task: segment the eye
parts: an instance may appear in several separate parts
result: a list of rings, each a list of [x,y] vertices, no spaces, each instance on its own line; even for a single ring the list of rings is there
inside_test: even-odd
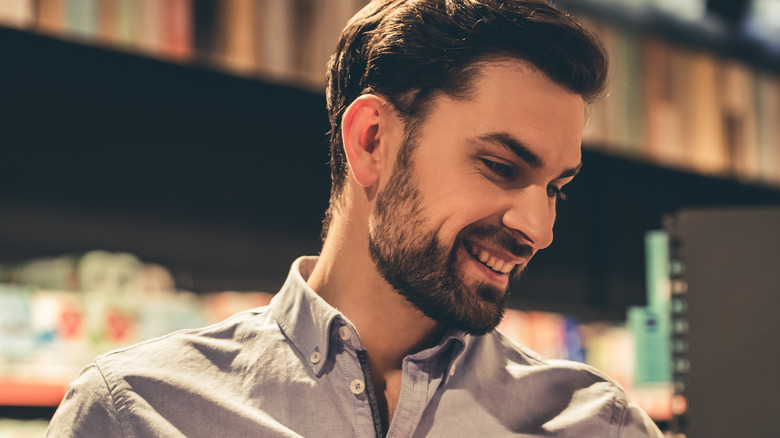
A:
[[[494,161],[486,159],[482,159],[482,161],[488,169],[489,169],[495,174],[503,178],[512,178],[515,174],[513,167],[509,165]]]
[[[547,189],[547,193],[550,198],[556,198],[557,200],[564,201],[568,198],[567,197],[565,193],[563,193],[562,189],[551,185]]]

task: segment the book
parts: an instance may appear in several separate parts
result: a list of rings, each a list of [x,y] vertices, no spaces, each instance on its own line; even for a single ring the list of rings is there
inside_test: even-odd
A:
[[[724,141],[724,131],[718,98],[721,88],[718,79],[719,61],[710,54],[696,51],[689,54],[688,85],[684,103],[685,132],[684,141],[687,146],[689,163],[697,171],[706,174],[724,175],[728,173],[728,164],[729,156]]]
[[[97,39],[101,42],[109,44],[117,44],[119,41],[119,0],[99,0],[98,7],[98,24]]]
[[[757,97],[755,93],[754,74],[742,63],[735,61],[724,61],[721,66],[722,85],[720,94],[725,143],[730,157],[730,172],[734,178],[745,181],[754,179],[758,172],[758,127],[754,102]]]
[[[643,81],[641,39],[636,33],[610,26],[601,28],[601,35],[610,59],[608,93],[605,99],[606,123],[606,141],[610,148],[631,154],[635,154],[640,151],[644,140],[644,120],[642,116],[644,107],[641,85]]]
[[[629,309],[628,318],[628,324],[635,336],[636,356],[635,386],[659,383],[671,383],[670,347],[671,331],[671,292],[669,278],[669,254],[668,235],[663,231],[649,231],[645,237],[647,297],[647,306],[642,307],[634,306]]]
[[[220,28],[224,33],[223,46],[221,52],[222,62],[229,68],[241,72],[250,72],[256,69],[257,65],[256,54],[256,34],[255,30],[257,9],[257,0],[223,0],[221,4],[222,10],[219,16],[224,21]]]
[[[643,51],[645,71],[643,92],[646,109],[644,113],[646,127],[645,132],[646,155],[653,161],[662,164],[680,163],[682,155],[682,125],[679,105],[675,102],[676,96],[673,66],[676,58],[682,57],[671,47],[663,41],[651,37],[644,40]],[[679,65],[684,60],[676,60]]]
[[[137,37],[138,33],[137,24],[137,18],[138,12],[136,0],[118,0],[118,6],[117,40],[119,44],[129,47],[134,47],[137,43]]]
[[[161,22],[162,27],[161,32],[161,50],[164,55],[171,58],[179,60],[189,60],[193,55],[193,27],[194,17],[192,0],[166,0],[162,2],[161,15],[162,13]]]
[[[38,0],[36,14],[36,28],[44,32],[57,33],[62,32],[65,21],[65,0]]]
[[[625,78],[626,88],[623,105],[625,112],[625,123],[619,137],[625,142],[623,149],[634,155],[643,154],[646,147],[644,142],[645,138],[644,114],[646,107],[643,97],[642,86],[645,80],[644,73],[644,57],[642,56],[643,36],[634,31],[623,31],[619,48],[624,59],[620,64]]]
[[[35,16],[33,6],[33,0],[4,0],[0,2],[0,24],[20,28],[25,28],[34,24]]]
[[[65,7],[65,31],[71,35],[81,38],[88,39],[92,39],[97,36],[98,28],[98,4],[97,0],[66,0]]]
[[[261,46],[257,49],[262,55],[260,62],[262,72],[275,79],[293,78],[297,72],[296,61],[299,56],[299,34],[296,21],[297,15],[295,2],[287,0],[260,0],[260,10],[257,17],[258,39]]]
[[[756,80],[756,109],[758,129],[757,174],[758,180],[770,183],[780,184],[780,77],[766,72],[758,72]]]
[[[150,54],[156,54],[161,52],[162,42],[162,6],[164,2],[159,0],[136,0],[136,7],[137,12],[135,16],[136,24],[135,46],[141,50]]]

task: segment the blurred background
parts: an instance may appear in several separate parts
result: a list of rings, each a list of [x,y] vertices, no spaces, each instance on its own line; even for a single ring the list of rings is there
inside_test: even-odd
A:
[[[267,303],[298,255],[318,253],[320,224],[330,194],[324,89],[325,65],[345,21],[368,2],[364,0],[0,0],[0,438],[40,436],[70,382],[97,354],[179,329],[216,322],[235,312]],[[780,0],[559,0],[555,3],[579,18],[603,39],[612,59],[608,95],[591,108],[584,141],[583,170],[567,191],[569,199],[560,206],[554,246],[537,256],[513,292],[501,330],[544,355],[588,362],[615,378],[671,437],[769,437],[780,428],[773,401],[780,390],[780,374],[771,367],[780,360],[776,340],[780,287]]]

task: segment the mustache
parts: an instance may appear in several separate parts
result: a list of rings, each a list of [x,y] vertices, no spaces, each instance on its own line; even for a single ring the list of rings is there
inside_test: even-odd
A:
[[[472,237],[489,243],[505,250],[518,257],[530,258],[533,254],[533,250],[531,246],[518,242],[511,232],[505,228],[482,225],[470,225],[462,230],[459,234],[458,238],[462,241]]]

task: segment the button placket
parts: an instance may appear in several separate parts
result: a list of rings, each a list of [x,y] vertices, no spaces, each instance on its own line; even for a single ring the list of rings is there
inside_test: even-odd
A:
[[[355,431],[354,436],[376,436],[373,415],[368,395],[368,389],[361,363],[361,352],[353,349],[349,342],[345,342],[346,346],[336,356],[336,361],[340,376],[338,384],[338,390],[342,401],[351,405],[354,412],[354,423]],[[351,336],[353,342],[356,336]],[[342,338],[339,332],[338,339]]]
[[[395,417],[400,418],[396,423],[395,419],[388,432],[388,436],[410,436],[412,432],[419,422],[428,400],[427,396],[430,380],[428,375],[419,364],[412,360],[405,358],[403,366],[403,373],[401,391],[395,413]]]

